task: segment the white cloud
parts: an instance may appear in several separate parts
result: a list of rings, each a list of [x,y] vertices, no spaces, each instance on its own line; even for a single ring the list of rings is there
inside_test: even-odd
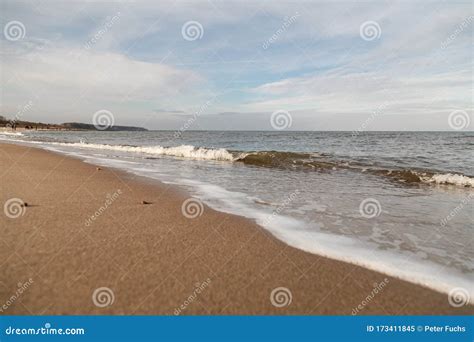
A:
[[[381,107],[384,114],[404,114],[417,115],[429,112],[443,112],[457,107],[464,108],[470,108],[470,91],[471,77],[470,70],[464,70],[428,76],[410,75],[405,75],[396,76],[389,72],[368,73],[358,73],[318,75],[299,78],[294,78],[265,84],[252,90],[261,96],[259,101],[248,103],[245,108],[252,111],[271,111],[279,109],[293,110],[312,109],[316,117],[318,113],[346,114],[350,113],[369,114]]]
[[[2,76],[3,88],[2,98],[4,105],[1,112],[6,115],[16,107],[7,104],[24,102],[29,98],[36,98],[36,105],[29,115],[40,114],[44,111],[52,111],[62,115],[61,121],[74,121],[74,116],[104,108],[114,108],[125,113],[127,109],[132,114],[138,114],[130,110],[130,103],[148,102],[156,106],[172,102],[182,99],[189,102],[196,98],[194,93],[204,81],[199,74],[190,70],[178,69],[165,64],[137,61],[117,53],[100,53],[83,49],[47,48],[42,50],[35,49],[12,52],[2,60],[3,72]]]

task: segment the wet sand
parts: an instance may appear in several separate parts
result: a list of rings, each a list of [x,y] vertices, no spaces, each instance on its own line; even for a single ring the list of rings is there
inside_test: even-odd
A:
[[[9,199],[9,208],[0,214],[0,314],[165,314],[300,314],[304,315],[335,314],[348,315],[355,314],[474,314],[473,306],[452,307],[446,295],[357,266],[306,253],[286,245],[248,219],[215,211],[206,206],[194,206],[202,214],[192,219],[182,214],[182,205],[190,196],[174,187],[113,169],[100,168],[69,157],[39,149],[4,143],[0,143],[0,197],[2,208]],[[14,198],[27,203],[26,207],[15,206]]]

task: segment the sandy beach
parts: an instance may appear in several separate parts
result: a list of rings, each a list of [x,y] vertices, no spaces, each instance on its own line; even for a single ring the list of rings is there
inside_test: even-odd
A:
[[[194,218],[183,216],[182,205],[190,196],[171,186],[112,169],[100,168],[76,159],[34,148],[0,143],[0,195],[2,206],[10,199],[21,199],[28,206],[16,208],[21,212],[0,215],[0,303],[3,315],[104,314],[158,314],[162,315],[223,314],[298,314],[305,315],[336,314],[340,315],[365,314],[397,315],[406,314],[436,314],[465,315],[474,313],[472,306],[452,307],[446,295],[357,266],[307,253],[285,245],[248,219],[218,212],[204,205],[201,215]]]

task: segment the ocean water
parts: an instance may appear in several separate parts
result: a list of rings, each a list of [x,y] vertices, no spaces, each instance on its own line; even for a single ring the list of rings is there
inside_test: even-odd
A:
[[[66,132],[31,131],[19,134],[0,134],[0,138],[65,153],[91,163],[114,167],[181,187],[214,209],[247,217],[254,220],[279,239],[299,249],[356,264],[447,293],[458,286],[468,291],[473,302],[474,258],[473,240],[474,196],[474,132],[225,132],[187,131],[179,134],[167,131],[129,132],[86,131]]]

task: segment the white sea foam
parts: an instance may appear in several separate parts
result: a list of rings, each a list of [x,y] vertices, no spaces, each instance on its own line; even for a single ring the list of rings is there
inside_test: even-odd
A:
[[[260,210],[251,204],[252,199],[243,193],[230,191],[216,185],[188,179],[178,179],[178,184],[189,186],[196,195],[212,208],[216,210],[253,219],[280,240],[293,247],[315,254],[357,265],[404,280],[430,288],[443,293],[448,293],[453,287],[460,286],[467,289],[472,289],[472,283],[462,274],[455,270],[447,270],[444,266],[436,264],[427,260],[420,261],[415,254],[410,252],[400,253],[380,250],[376,244],[359,241],[347,236],[325,233],[318,229],[317,225],[313,222],[311,228],[306,227],[305,223],[297,219],[265,210]],[[474,291],[470,290],[470,302],[474,304]]]
[[[197,147],[190,145],[183,145],[174,147],[152,146],[136,146],[114,145],[99,144],[79,143],[54,143],[63,146],[75,147],[92,149],[107,150],[122,152],[129,152],[146,154],[151,155],[162,155],[201,160],[233,161],[235,159],[233,155],[225,149],[212,149]]]
[[[427,260],[420,261],[414,253],[407,252],[403,253],[396,253],[389,251],[382,251],[375,245],[367,244],[366,246],[350,237],[314,231],[296,230],[289,230],[286,221],[276,220],[274,225],[265,227],[277,237],[289,245],[302,250],[334,259],[357,265],[426,287],[446,294],[454,287],[462,287],[468,290],[470,303],[474,304],[474,293],[471,280],[465,275],[453,269],[449,269]]]
[[[24,136],[21,132],[17,132],[1,131],[0,129],[0,133],[1,135],[12,136]]]
[[[474,178],[462,175],[449,173],[447,174],[436,174],[430,177],[421,177],[422,181],[427,183],[444,184],[448,184],[461,186],[474,187]]]

